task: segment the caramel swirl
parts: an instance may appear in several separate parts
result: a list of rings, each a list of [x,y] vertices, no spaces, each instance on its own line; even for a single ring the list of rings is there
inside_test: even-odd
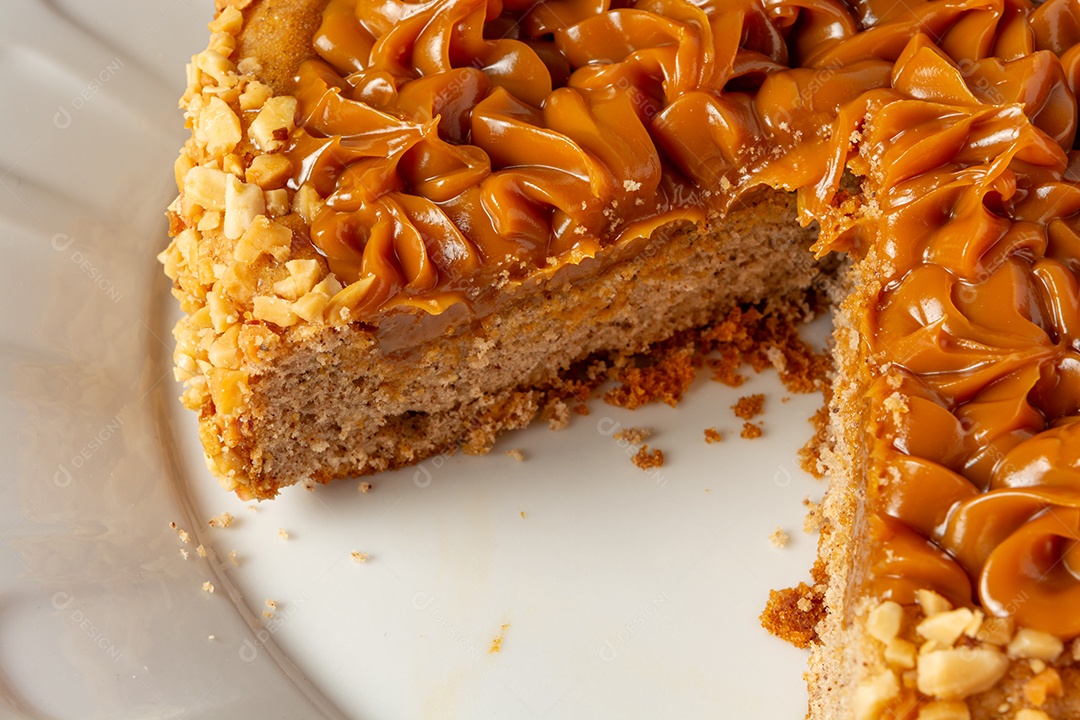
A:
[[[331,0],[313,45],[319,57],[303,63],[298,76],[299,128],[290,139],[294,189],[307,184],[327,201],[310,223],[312,239],[346,287],[351,316],[373,323],[402,305],[437,315],[493,284],[511,282],[630,244],[677,218],[697,221],[760,185],[799,192],[800,220],[822,224],[817,252],[844,251],[879,262],[880,288],[870,288],[863,349],[870,372],[870,496],[871,582],[876,594],[910,604],[921,587],[1063,637],[1080,636],[1080,182],[1076,94],[1080,87],[1080,25],[1073,0],[926,0],[914,4],[877,0],[679,0],[507,2],[496,0]],[[845,172],[860,176],[872,194],[854,215],[839,188]]]
[[[932,587],[959,604],[977,603],[994,615],[1010,615],[1023,625],[1069,637],[1080,635],[1080,354],[1080,287],[1077,280],[1077,223],[1080,195],[1072,169],[1078,114],[1069,67],[1063,61],[1080,37],[1069,37],[1062,10],[1051,1],[1034,12],[957,14],[946,23],[940,2],[881,21],[871,32],[882,34],[914,17],[933,18],[937,44],[921,33],[912,36],[895,59],[888,89],[861,97],[859,108],[873,109],[861,132],[860,156],[848,161],[870,179],[877,213],[845,228],[846,237],[822,235],[821,246],[872,249],[886,270],[865,333],[866,353],[893,372],[874,381],[870,395],[882,439],[871,473],[881,479],[871,491],[876,547],[873,581],[880,595],[911,603],[918,587]],[[810,204],[821,210],[831,198],[818,187]]]

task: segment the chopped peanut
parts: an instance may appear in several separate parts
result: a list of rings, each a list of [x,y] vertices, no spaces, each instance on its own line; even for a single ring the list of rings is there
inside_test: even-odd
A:
[[[1053,662],[1064,651],[1064,644],[1059,638],[1048,633],[1027,628],[1019,628],[1006,650],[1011,658],[1033,658],[1043,660],[1047,662]]]
[[[194,130],[195,139],[205,145],[208,153],[214,156],[222,156],[227,153],[231,153],[241,139],[241,131],[240,120],[227,103],[216,97],[212,97],[207,106],[199,115],[197,124]]]
[[[871,636],[883,643],[888,643],[898,636],[903,618],[903,608],[895,602],[887,600],[876,606],[869,614],[867,618],[867,631]]]
[[[241,182],[231,175],[226,175],[225,185],[224,220],[224,233],[227,238],[234,240],[239,239],[250,227],[255,219],[265,213],[265,203],[262,190],[256,185]]]
[[[981,647],[972,649],[967,648],[934,650],[919,656],[917,670],[917,686],[919,691],[943,700],[961,700],[971,695],[991,688],[1003,677],[1010,664],[1008,657],[994,649]]]
[[[283,154],[257,155],[252,161],[246,172],[245,178],[248,183],[254,183],[265,190],[281,188],[292,174],[292,164]]]
[[[900,685],[895,672],[887,670],[875,676],[866,679],[856,688],[853,699],[853,713],[856,720],[878,720],[890,702],[900,694]]]
[[[270,97],[264,102],[261,109],[249,128],[248,134],[258,147],[265,152],[272,152],[283,147],[288,135],[295,127],[295,116],[297,109],[297,99],[287,96]]]
[[[197,166],[187,171],[184,177],[183,190],[185,203],[195,204],[206,210],[224,211],[225,207],[226,182],[227,174],[216,168]]]
[[[921,636],[929,640],[933,640],[943,647],[951,647],[963,635],[964,631],[971,623],[974,617],[972,611],[967,608],[960,608],[952,611],[941,612],[926,618],[916,628],[916,632]]]
[[[952,609],[951,603],[938,593],[930,590],[917,590],[916,597],[926,616],[930,617],[939,613],[948,611]]]

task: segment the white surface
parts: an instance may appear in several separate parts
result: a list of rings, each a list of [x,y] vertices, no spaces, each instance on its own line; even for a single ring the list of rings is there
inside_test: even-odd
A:
[[[771,589],[805,580],[817,538],[802,534],[803,496],[819,499],[824,488],[799,470],[794,455],[812,431],[806,420],[821,402],[820,395],[787,397],[771,371],[734,390],[700,378],[678,409],[660,406],[629,412],[593,400],[590,413],[556,434],[539,425],[503,438],[489,457],[431,458],[419,467],[377,476],[368,495],[348,480],[309,493],[297,487],[253,510],[221,490],[203,467],[192,414],[180,408],[168,367],[175,307],[154,257],[166,241],[163,208],[172,199],[171,163],[184,135],[175,101],[182,89],[184,61],[204,46],[209,0],[62,2],[7,0],[0,5],[0,241],[4,258],[0,288],[0,441],[6,460],[0,482],[0,718],[317,717],[383,718],[803,718],[805,654],[767,635],[756,620]],[[634,450],[611,439],[616,424],[650,427],[667,460],[659,471],[642,472],[628,459]],[[746,442],[730,408],[739,395],[766,392],[765,437]],[[206,519],[228,509],[237,519],[229,529],[207,529]],[[200,537],[185,547],[166,526],[173,519]],[[792,536],[788,548],[774,549],[767,537],[779,525]],[[212,551],[209,560],[179,555],[201,541]],[[714,425],[724,433],[724,443],[706,445],[702,430]],[[262,619],[265,598],[278,602],[274,619]],[[522,464],[502,454],[513,447],[527,455]],[[506,623],[501,653],[488,651]],[[368,563],[353,562],[351,551],[370,553]],[[213,596],[199,588],[206,579],[216,584]],[[236,549],[239,567],[225,559]]]

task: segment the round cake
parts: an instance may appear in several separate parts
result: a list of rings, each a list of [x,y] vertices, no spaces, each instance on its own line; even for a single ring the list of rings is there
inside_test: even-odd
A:
[[[907,4],[880,0],[553,2],[313,0],[220,1],[208,49],[192,59],[183,103],[192,133],[175,167],[180,194],[169,212],[173,241],[161,257],[185,315],[177,327],[176,364],[213,473],[243,498],[270,498],[286,485],[373,473],[451,451],[486,452],[498,434],[542,417],[558,425],[570,399],[584,398],[601,379],[679,340],[690,358],[709,352],[739,318],[797,321],[833,299],[836,344],[829,444],[822,454],[830,475],[816,584],[776,595],[762,620],[775,633],[813,646],[808,677],[813,718],[1080,718],[1080,177],[1076,94],[1080,89],[1080,7],[1075,0],[923,0]],[[674,400],[693,379],[693,360],[659,364]]]

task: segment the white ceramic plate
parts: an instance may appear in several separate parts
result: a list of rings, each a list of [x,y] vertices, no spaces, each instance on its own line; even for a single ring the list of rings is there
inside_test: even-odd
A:
[[[204,468],[191,414],[180,408],[170,366],[175,308],[155,257],[167,241],[163,209],[173,196],[171,164],[185,136],[177,106],[187,57],[204,47],[210,0],[51,0],[4,0],[0,7],[0,441],[5,461],[0,482],[0,716],[35,718],[634,718],[803,717],[805,654],[767,635],[756,620],[770,590],[806,579],[817,538],[802,534],[803,497],[819,498],[824,488],[799,470],[794,455],[812,431],[806,420],[821,402],[819,395],[789,397],[770,372],[734,391],[701,377],[682,404],[629,412],[592,401],[589,414],[557,434],[540,425],[503,438],[489,457],[432,458],[417,468],[376,476],[371,493],[358,493],[356,481],[288,493],[251,509],[222,491]],[[617,426],[649,427],[667,459],[662,469],[644,473],[629,462],[635,449],[610,438]],[[741,441],[731,404],[752,391],[767,393],[764,438]],[[767,538],[778,525],[792,536],[788,548],[775,549]],[[207,519],[227,510],[237,518],[228,529],[209,528]],[[725,442],[707,446],[702,430],[715,425]],[[167,525],[173,521],[194,536],[187,545]],[[521,464],[503,453],[512,448],[525,453]],[[271,618],[263,618],[267,598],[277,602]]]

